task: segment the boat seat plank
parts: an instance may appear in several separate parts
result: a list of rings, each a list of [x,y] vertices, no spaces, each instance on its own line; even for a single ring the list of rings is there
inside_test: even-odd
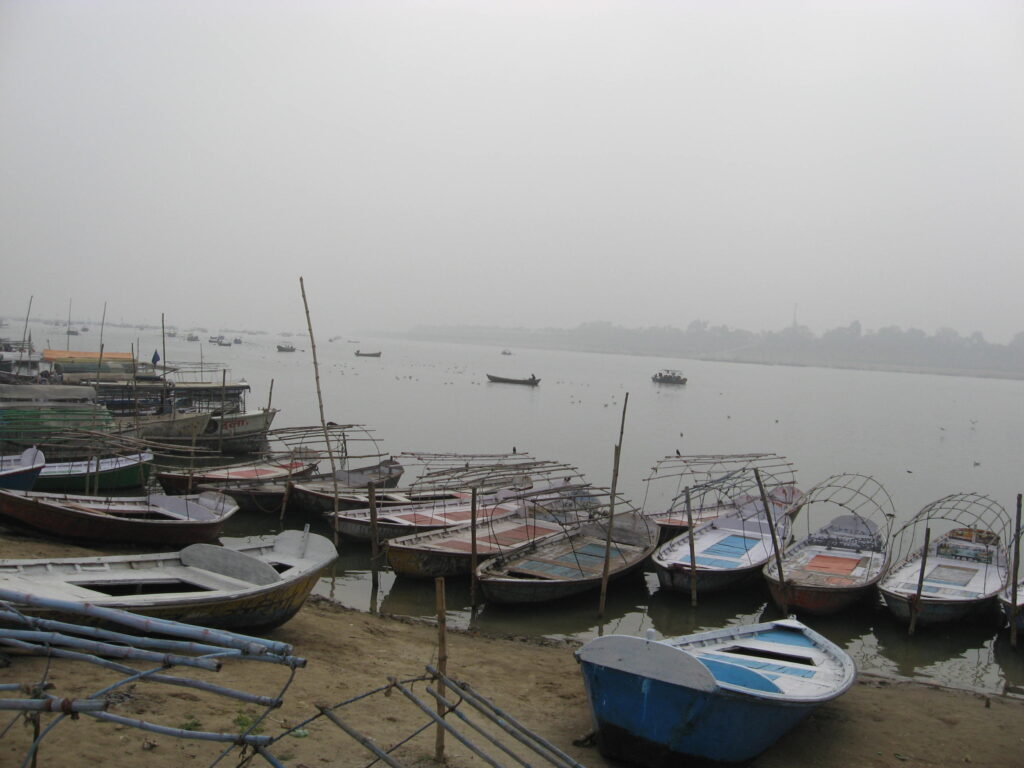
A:
[[[193,544],[180,551],[180,560],[184,565],[203,569],[261,586],[271,584],[281,580],[281,575],[269,564],[241,552],[223,547],[207,544]]]
[[[766,661],[729,655],[723,655],[708,653],[701,653],[697,655],[701,660],[714,659],[726,663],[745,667],[755,670],[769,678],[783,674],[796,677],[811,678],[815,677],[815,670],[811,669]]]

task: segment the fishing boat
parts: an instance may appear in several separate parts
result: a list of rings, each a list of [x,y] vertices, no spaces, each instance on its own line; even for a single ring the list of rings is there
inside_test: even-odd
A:
[[[189,493],[201,484],[207,487],[229,485],[236,482],[275,481],[307,476],[313,473],[318,465],[318,461],[312,458],[296,457],[288,460],[249,462],[186,470],[163,470],[156,473],[157,480],[166,493],[173,494]]]
[[[817,485],[808,492],[801,505],[800,525],[804,530],[781,555],[783,579],[779,575],[779,563],[771,557],[763,568],[763,574],[775,602],[785,613],[791,612],[824,615],[837,613],[873,594],[875,585],[883,576],[889,564],[888,544],[895,512],[891,499],[878,482],[862,475],[836,475]]]
[[[724,763],[746,762],[770,747],[812,711],[848,691],[856,679],[856,667],[851,657],[837,645],[796,620],[789,619],[727,628],[657,641],[651,629],[646,638],[612,634],[592,640],[574,653],[580,665],[601,753],[608,758],[655,768],[691,764],[694,759]]]
[[[302,482],[303,490],[297,490],[292,478],[246,479],[233,479],[195,486],[200,490],[214,489],[227,494],[236,500],[243,512],[266,512],[279,513],[286,503],[290,509],[318,514],[325,511],[328,504],[333,511],[333,497],[335,482],[329,475],[297,475],[298,479]],[[372,482],[384,489],[395,485],[405,469],[396,459],[388,458],[375,465],[354,469],[337,471],[339,495],[343,497],[348,507],[362,507],[369,504],[366,486]],[[389,494],[383,492],[382,497],[386,498]]]
[[[532,374],[529,378],[510,378],[487,374],[486,374],[488,381],[494,383],[517,384],[517,385],[538,386],[541,380]]]
[[[0,455],[0,489],[31,490],[35,483],[46,462],[43,452],[33,446],[17,455],[4,456]]]
[[[47,463],[35,483],[34,490],[49,492],[81,493],[132,489],[145,486],[151,471],[154,454],[147,452],[120,456],[92,457],[83,460]]]
[[[6,490],[0,490],[0,517],[55,535],[67,538],[157,544],[184,544],[216,540],[226,522],[239,508],[229,497],[215,493],[181,496],[152,495],[135,497],[107,497]]]
[[[577,484],[571,480],[518,492],[516,497],[523,505],[520,511],[508,517],[491,517],[477,522],[474,530],[472,521],[462,524],[389,539],[386,546],[387,559],[395,574],[421,578],[469,575],[473,572],[473,558],[475,553],[478,562],[501,555],[507,556],[536,542],[565,532],[568,527],[577,525],[591,516],[599,502],[586,485]]]
[[[949,495],[927,505],[893,535],[894,563],[877,585],[889,611],[898,618],[918,625],[960,621],[994,612],[997,606],[997,598],[1006,585],[1009,573],[1006,540],[1011,529],[1009,517],[1001,505],[986,496],[974,493]]]
[[[686,385],[687,379],[680,371],[672,369],[664,369],[652,375],[652,381],[659,384],[680,385]]]
[[[659,531],[659,542],[664,543],[687,531],[691,522],[697,525],[737,511],[736,498],[749,499],[756,488],[752,483],[737,482],[737,478],[723,478],[723,482],[713,482],[690,493],[691,505],[688,515],[686,507],[685,495],[680,494],[673,498],[668,510],[647,514],[649,520],[657,526]],[[787,483],[766,488],[766,496],[778,515],[800,504],[805,494],[795,484]],[[737,492],[739,487],[747,488],[744,492]]]
[[[284,353],[295,352],[296,348],[293,344],[289,343],[284,343],[280,344],[277,344],[277,351]]]
[[[693,580],[699,592],[711,592],[735,586],[758,576],[775,550],[771,525],[760,498],[752,495],[736,499],[737,511],[706,522],[660,546],[652,557],[660,585],[665,589],[689,592]],[[772,505],[773,521],[779,546],[785,546],[789,539],[791,519],[787,513]],[[694,557],[691,562],[691,539]]]
[[[465,524],[472,519],[472,506],[467,493],[454,500],[434,500],[412,504],[395,505],[377,509],[376,524],[378,540],[386,540],[416,533]],[[334,525],[339,534],[354,539],[368,541],[373,539],[374,516],[369,507],[343,510],[335,514],[332,510],[325,513],[325,517]],[[479,502],[476,515],[479,523],[512,515],[521,510],[521,505],[514,500],[501,502],[493,500]]]
[[[299,530],[286,530],[275,536],[221,539],[222,547],[203,543],[189,545],[180,551],[158,554],[30,560],[0,560],[0,587],[36,598],[34,607],[24,612],[48,618],[60,615],[59,606],[38,607],[48,601],[68,601],[125,610],[135,613],[220,629],[254,631],[266,631],[287,621],[300,609],[324,569],[336,559],[338,553],[327,538]]]
[[[199,439],[206,435],[213,415],[207,412],[183,413],[174,412],[115,417],[122,434],[129,435],[140,439],[168,444],[187,445],[197,444],[202,446],[205,440]]]
[[[507,517],[488,518],[473,529],[470,523],[392,538],[387,541],[386,552],[388,563],[396,575],[420,578],[453,577],[471,574],[474,551],[479,562],[498,555],[508,555],[539,540],[564,532],[563,524],[522,513]]]
[[[363,352],[357,349],[354,356],[361,357],[368,357],[377,358],[381,357],[381,351],[371,352]]]
[[[186,340],[189,342],[196,342],[200,341],[198,334],[194,333],[188,333]]]
[[[569,529],[559,535],[534,541],[531,545],[510,554],[493,557],[478,566],[476,577],[486,601],[490,603],[520,604],[545,602],[577,595],[601,587],[607,560],[608,580],[618,579],[640,568],[656,547],[655,532],[640,515],[633,511],[615,514],[610,538],[607,518],[591,521]]]

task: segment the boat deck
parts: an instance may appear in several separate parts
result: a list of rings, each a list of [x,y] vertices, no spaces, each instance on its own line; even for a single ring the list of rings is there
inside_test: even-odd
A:
[[[759,533],[755,526],[748,531],[739,531],[731,529],[708,528],[694,535],[695,559],[698,568],[713,570],[731,570],[751,567],[766,560],[772,553],[771,535],[767,533]],[[668,567],[689,567],[691,562],[688,536],[682,535],[663,547],[658,554],[659,564]]]
[[[1002,588],[1004,570],[992,564],[961,558],[930,554],[922,587],[922,595],[929,598],[959,600],[972,600],[994,594]],[[920,570],[920,559],[915,559],[889,574],[884,587],[892,592],[908,596],[916,594]]]
[[[861,553],[827,548],[826,546],[811,545],[788,554],[783,562],[786,581],[800,586],[841,588],[858,586],[865,583],[877,569],[882,560],[882,555],[875,553]]]
[[[490,556],[500,554],[504,551],[521,546],[530,541],[560,532],[565,529],[559,524],[543,521],[525,521],[521,519],[502,519],[490,522],[486,526],[478,527],[476,538],[477,553],[482,556]],[[432,538],[406,542],[405,546],[425,551],[451,553],[470,553],[472,549],[472,532],[466,527],[459,527]],[[402,545],[393,542],[397,547]]]
[[[524,576],[532,578],[560,580],[598,577],[603,573],[606,545],[605,541],[589,537],[582,540],[568,541],[555,546],[545,547],[540,551],[517,560],[509,564],[506,573],[510,576]],[[611,546],[610,555],[612,562],[630,562],[642,554],[645,550],[637,546],[614,542]]]

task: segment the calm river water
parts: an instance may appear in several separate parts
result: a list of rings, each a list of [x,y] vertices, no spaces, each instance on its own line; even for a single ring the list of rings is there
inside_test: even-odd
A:
[[[1024,381],[707,362],[662,358],[522,349],[505,356],[495,347],[365,338],[326,340],[337,332],[326,328],[317,342],[326,419],[370,427],[385,453],[416,451],[480,453],[519,451],[577,466],[593,484],[609,486],[624,399],[629,395],[618,487],[640,507],[655,461],[678,450],[684,454],[775,452],[792,460],[802,489],[839,472],[871,475],[888,490],[901,522],[930,502],[951,493],[974,491],[990,495],[1012,513],[1020,489],[1020,437],[1024,432]],[[708,597],[694,610],[686,595],[661,591],[652,572],[612,586],[603,626],[597,619],[597,597],[521,610],[490,605],[470,612],[468,583],[448,583],[449,624],[514,635],[586,639],[600,632],[642,633],[651,626],[662,635],[675,635],[778,615],[764,589]],[[809,619],[808,623],[848,650],[862,670],[991,691],[1024,688],[1024,648],[1010,648],[1008,630],[979,625],[921,628],[913,638],[881,608],[869,607],[837,618]],[[186,342],[183,336],[167,340],[164,355],[159,332],[107,327],[104,340],[107,351],[129,351],[134,343],[148,360],[157,348],[169,361],[206,359],[219,381],[221,368],[253,385],[249,408],[265,405],[273,382],[273,405],[281,409],[274,427],[318,424],[319,416],[308,338],[290,337],[298,352],[277,353],[278,335],[244,336],[244,344],[225,347]],[[412,616],[433,615],[433,584],[397,580],[385,570],[372,580],[368,547],[343,541],[335,572],[317,590],[351,608]],[[660,368],[680,368],[690,381],[684,388],[656,386],[649,377]],[[272,532],[279,522],[251,518],[238,521],[229,533],[237,535]],[[485,373],[542,379],[537,388],[487,384]],[[49,337],[58,349],[66,345],[59,328],[32,325],[37,347]],[[73,348],[98,349],[98,328],[71,340]],[[354,357],[355,350],[382,351],[381,358]],[[310,520],[314,530],[328,533],[324,523]]]

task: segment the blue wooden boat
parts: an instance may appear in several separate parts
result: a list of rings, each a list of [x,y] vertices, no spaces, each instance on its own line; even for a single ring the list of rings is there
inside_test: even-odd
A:
[[[46,464],[44,453],[35,447],[31,447],[24,450],[20,455],[0,456],[0,488],[14,490],[31,490]]]
[[[814,709],[848,691],[857,675],[853,659],[836,645],[796,620],[789,619],[729,628],[656,641],[651,630],[646,638],[617,635],[596,638],[574,653],[582,671],[601,753],[609,758],[656,768],[684,765],[693,758],[732,763],[750,760],[769,747]]]

